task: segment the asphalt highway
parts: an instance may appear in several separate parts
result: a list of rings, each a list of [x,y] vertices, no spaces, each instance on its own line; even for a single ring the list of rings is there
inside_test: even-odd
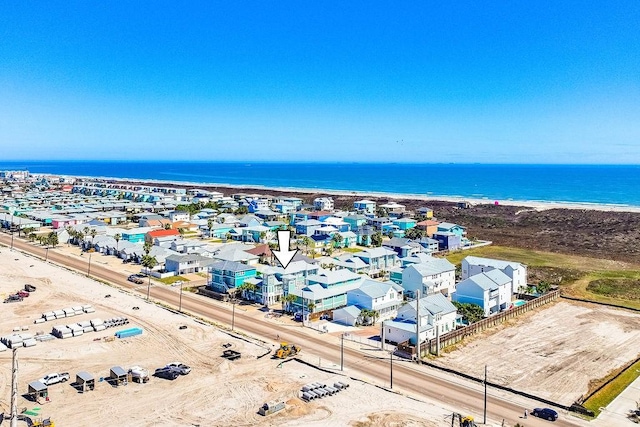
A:
[[[317,357],[321,363],[340,364],[342,347],[345,374],[387,387],[390,380],[390,363],[388,353],[376,349],[364,350],[355,348],[351,345],[341,345],[340,337],[323,334],[305,328],[258,320],[236,306],[234,321],[235,329],[274,345],[277,334],[286,341],[302,346],[305,357]],[[484,396],[482,385],[469,383],[451,378],[430,368],[418,366],[414,363],[394,358],[393,367],[393,389],[417,398],[421,397],[446,404],[464,415],[473,415],[476,420],[481,422],[483,418]],[[526,420],[522,419],[524,409],[523,402],[527,402],[529,411],[535,406],[540,407],[545,406],[505,392],[490,389],[487,398],[487,418],[512,425],[518,423],[528,426],[549,426],[550,422],[529,416]],[[221,324],[231,325],[232,306],[184,291],[182,298],[182,310]],[[146,296],[147,286],[132,284],[123,274],[93,262],[90,273],[93,277],[142,294]],[[85,274],[88,270],[88,257],[81,259],[48,250],[48,261],[73,269]],[[154,300],[177,307],[179,294],[174,287],[151,285],[150,296]],[[14,236],[13,248],[44,259],[46,254],[45,248],[31,244]],[[585,425],[584,421],[563,413],[553,425],[560,426]],[[10,246],[11,235],[1,233],[0,243]],[[2,248],[2,256],[10,256],[8,248]]]

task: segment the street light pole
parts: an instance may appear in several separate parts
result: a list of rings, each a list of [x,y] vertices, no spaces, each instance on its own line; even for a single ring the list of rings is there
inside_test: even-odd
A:
[[[151,275],[150,275],[148,270],[147,269],[148,279],[148,283],[147,296],[146,300],[149,301],[150,297],[150,285]]]
[[[46,263],[48,259],[48,252],[49,248],[47,246],[46,250],[45,261]]]
[[[179,306],[179,312],[182,312],[181,307],[182,303],[182,299],[183,283],[180,283],[180,289]]]

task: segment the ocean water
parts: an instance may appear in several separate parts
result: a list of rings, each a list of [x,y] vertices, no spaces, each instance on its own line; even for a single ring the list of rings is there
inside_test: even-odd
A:
[[[0,170],[28,170],[33,173],[46,173],[85,176],[126,178],[306,189],[319,189],[438,196],[464,197],[494,201],[545,201],[640,206],[640,165],[497,165],[475,164],[412,164],[390,163],[274,163],[252,162],[132,162],[110,161],[0,161]]]

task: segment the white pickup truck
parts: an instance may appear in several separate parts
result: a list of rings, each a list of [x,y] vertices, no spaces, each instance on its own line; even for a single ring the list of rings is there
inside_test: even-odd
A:
[[[69,380],[70,378],[69,373],[51,373],[40,379],[38,381],[47,386],[55,384],[61,382],[65,382]]]

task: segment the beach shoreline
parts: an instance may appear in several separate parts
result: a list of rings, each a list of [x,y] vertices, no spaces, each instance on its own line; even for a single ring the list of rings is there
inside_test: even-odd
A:
[[[258,185],[248,185],[217,183],[165,180],[128,178],[109,177],[77,176],[54,174],[58,176],[92,181],[128,184],[170,186],[181,188],[200,188],[204,190],[236,190],[236,192],[255,192],[265,194],[269,192],[276,192],[284,194],[294,194],[299,196],[316,194],[341,197],[356,197],[395,200],[409,200],[429,202],[441,202],[456,203],[465,201],[475,205],[497,205],[521,207],[539,211],[555,209],[592,210],[610,212],[623,212],[640,213],[640,206],[636,206],[620,204],[607,204],[588,202],[551,201],[533,200],[495,199],[445,195],[427,194],[393,193],[365,191],[356,191],[313,188],[281,187],[273,187]],[[52,174],[41,174],[51,176]]]

